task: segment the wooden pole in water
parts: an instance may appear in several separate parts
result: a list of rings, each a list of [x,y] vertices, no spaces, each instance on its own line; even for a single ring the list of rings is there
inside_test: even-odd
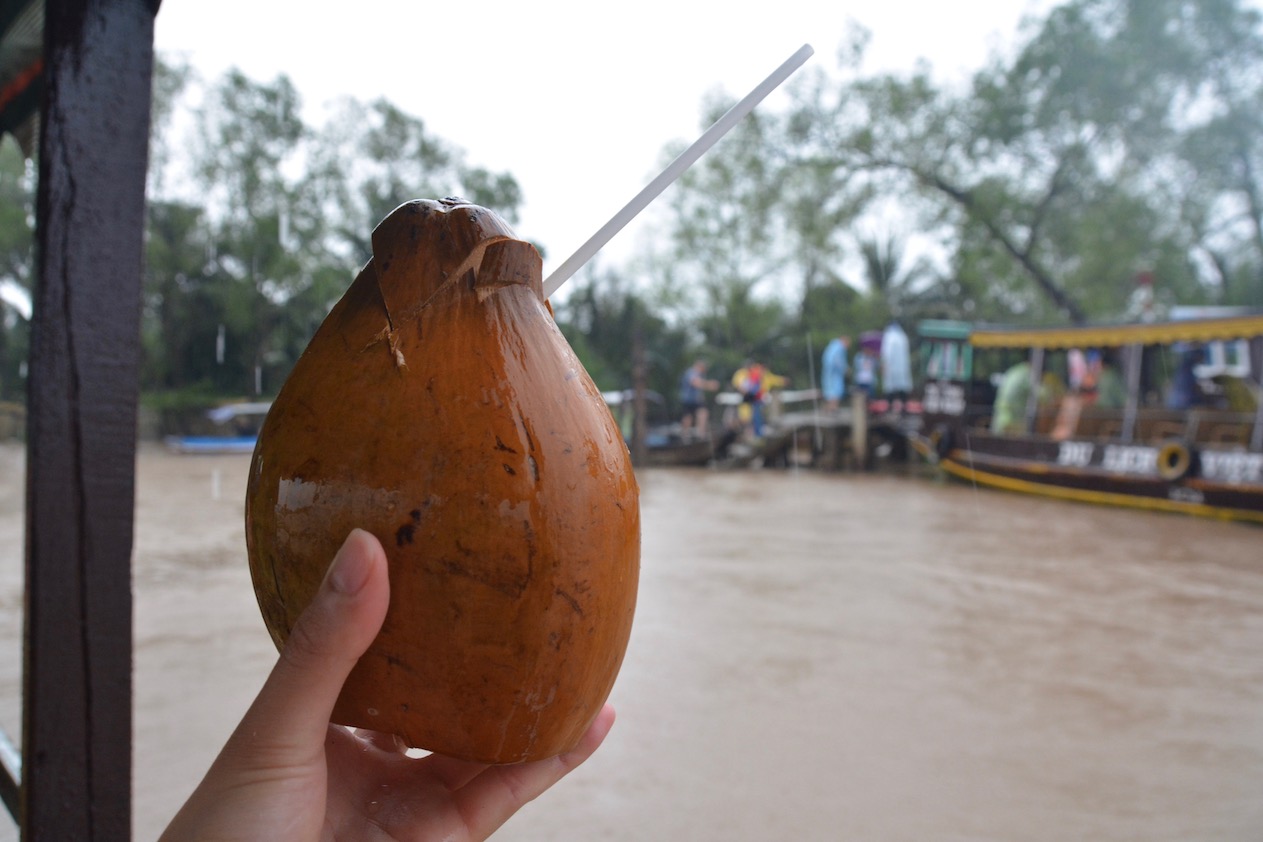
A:
[[[646,368],[643,335],[638,324],[633,332],[632,353],[633,403],[633,431],[631,453],[633,465],[639,467],[645,465],[647,454],[647,440]]]
[[[1256,409],[1253,429],[1250,441],[1250,448],[1255,451],[1263,449],[1263,399],[1259,399],[1256,404]]]
[[[867,421],[867,395],[861,390],[857,389],[852,392],[851,399],[851,443],[856,465],[863,469],[868,468]]]

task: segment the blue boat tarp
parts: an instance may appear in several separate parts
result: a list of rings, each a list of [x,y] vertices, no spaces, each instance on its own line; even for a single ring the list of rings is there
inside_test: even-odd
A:
[[[178,453],[200,454],[253,453],[258,436],[167,436],[164,441],[168,448]]]

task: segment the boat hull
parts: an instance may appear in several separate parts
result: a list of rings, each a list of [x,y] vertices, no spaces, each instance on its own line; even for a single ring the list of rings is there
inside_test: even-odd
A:
[[[1066,440],[1058,441],[995,435],[973,430],[965,443],[938,448],[928,439],[920,440],[917,450],[937,460],[940,467],[951,476],[980,485],[1071,500],[1263,523],[1263,453],[1237,449],[1198,446],[1179,441],[1140,444],[1111,441]]]

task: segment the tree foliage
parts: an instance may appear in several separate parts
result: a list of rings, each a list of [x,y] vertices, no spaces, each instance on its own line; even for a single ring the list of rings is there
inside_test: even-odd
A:
[[[643,296],[637,294],[626,276],[615,270],[599,273],[583,273],[572,281],[573,287],[557,307],[556,314],[560,327],[595,382],[607,391],[631,388],[635,380],[633,348],[644,348],[645,381],[648,387],[673,405],[678,376],[690,362],[691,343],[686,331],[670,325]]]
[[[1259,287],[1263,264],[1258,209],[1250,199],[1259,194],[1261,65],[1259,14],[1239,3],[1132,0],[1075,0],[1053,10],[1045,21],[1034,22],[1012,61],[993,61],[962,95],[936,87],[926,75],[856,80],[832,111],[809,103],[813,125],[838,149],[837,166],[895,177],[903,189],[927,199],[934,219],[948,227],[952,279],[963,290],[984,290],[998,311],[984,314],[1034,321],[1120,316],[1138,274],[1153,273],[1172,300],[1248,303]],[[981,301],[962,301],[962,309],[978,311]]]
[[[22,373],[29,343],[29,327],[20,302],[29,296],[34,268],[32,219],[34,203],[33,188],[34,180],[16,143],[9,137],[0,140],[0,288],[0,352],[0,402],[20,400],[25,390]]]
[[[706,356],[721,379],[751,355],[805,384],[814,356],[830,337],[928,317],[1043,323],[1122,318],[1140,276],[1153,278],[1162,303],[1263,305],[1263,19],[1245,0],[1067,0],[1040,18],[1026,21],[1016,42],[961,85],[944,84],[923,67],[906,74],[861,74],[867,32],[844,32],[838,74],[808,67],[791,82],[789,108],[755,110],[665,196],[661,235],[651,253],[632,266],[581,275],[555,303],[560,324],[603,389],[630,386],[633,338],[643,341],[651,385],[672,400],[680,371],[696,356]],[[275,390],[322,318],[368,256],[371,228],[397,204],[413,197],[462,195],[515,221],[523,196],[512,175],[467,165],[462,151],[386,100],[344,100],[320,123],[309,122],[299,93],[285,76],[263,83],[233,71],[207,83],[187,68],[160,63],[155,77],[144,323],[144,387],[241,395]],[[31,275],[30,174],[11,144],[0,145],[0,280],[26,288]],[[0,399],[15,394],[25,323],[9,308],[0,324]],[[703,101],[700,124],[708,125],[731,104],[718,93]]]
[[[372,252],[369,239],[373,227],[397,205],[412,198],[463,195],[514,220],[522,195],[512,176],[465,165],[461,150],[429,134],[421,121],[383,100],[367,103],[346,99],[321,126],[305,121],[300,95],[287,77],[259,83],[234,70],[209,85],[198,103],[181,112],[181,95],[192,77],[186,69],[158,64],[155,113],[168,124],[181,113],[195,128],[184,159],[161,153],[150,181],[167,189],[150,195],[146,289],[144,385],[148,388],[240,395],[275,392],[325,315]]]
[[[1035,323],[1118,319],[1129,315],[1138,278],[1155,279],[1160,303],[1263,305],[1263,37],[1258,11],[1239,0],[1069,0],[1041,19],[1029,19],[1010,53],[994,56],[965,86],[942,85],[924,66],[908,74],[863,75],[858,71],[868,38],[860,29],[849,34],[840,52],[841,79],[815,69],[793,83],[794,105],[782,114],[756,114],[681,180],[671,201],[670,236],[662,248],[665,284],[694,290],[683,302],[706,342],[764,355],[779,342],[791,367],[830,336],[928,317]]]

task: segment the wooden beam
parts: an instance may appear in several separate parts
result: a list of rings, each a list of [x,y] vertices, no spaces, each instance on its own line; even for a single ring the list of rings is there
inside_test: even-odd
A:
[[[37,218],[38,268],[31,339],[28,435],[26,605],[21,822],[23,839],[127,840],[130,836],[132,613],[130,562],[132,550],[142,248],[155,4],[146,0],[47,0],[45,8],[45,99],[42,113]]]

